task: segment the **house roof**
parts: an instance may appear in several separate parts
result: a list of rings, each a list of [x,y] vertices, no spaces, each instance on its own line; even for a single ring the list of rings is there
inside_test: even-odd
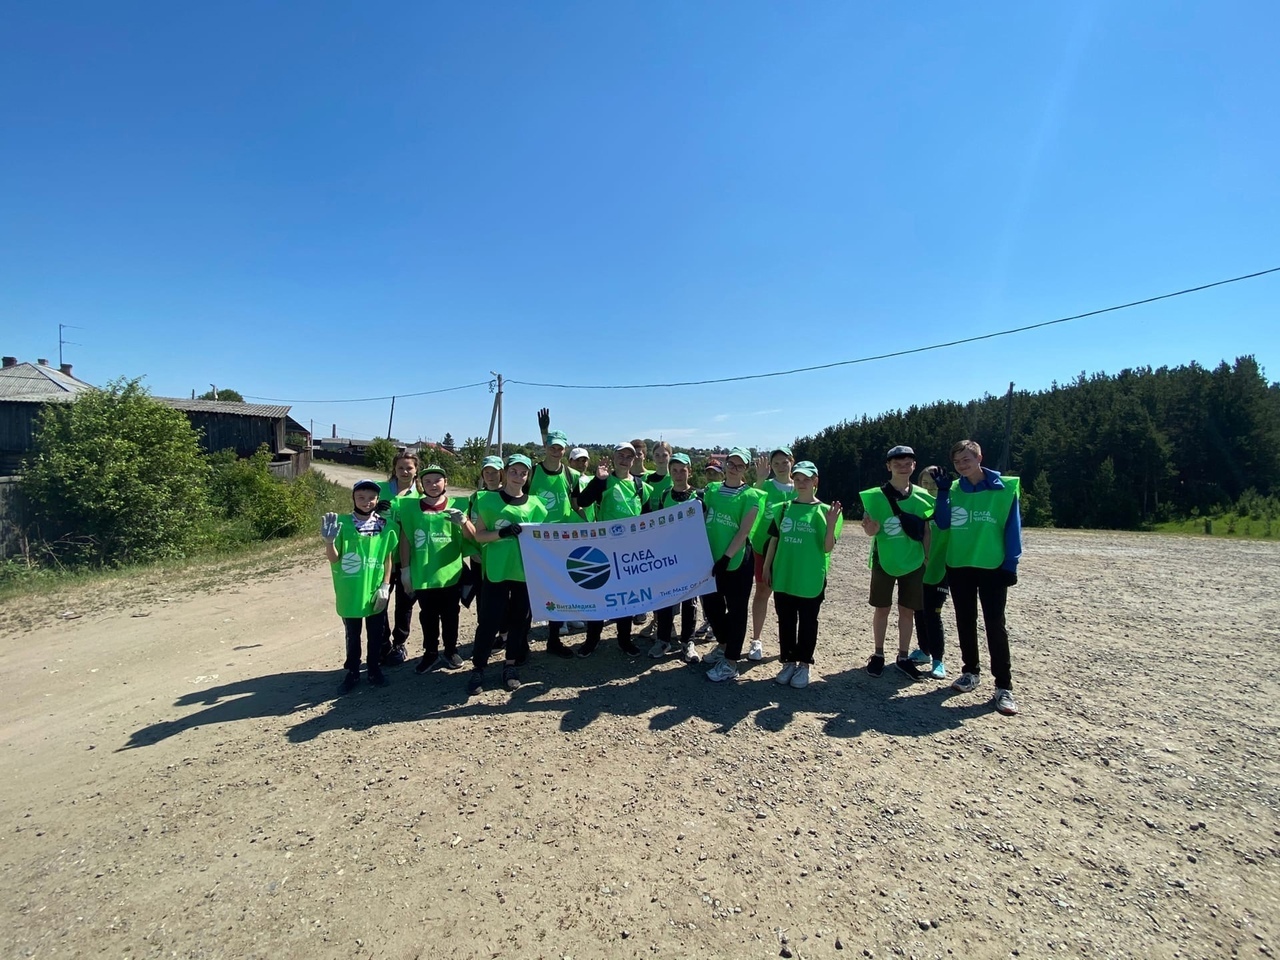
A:
[[[72,399],[77,393],[96,388],[92,385],[49,365],[24,362],[0,368],[0,399],[42,401]]]
[[[153,397],[153,399],[169,407],[186,412],[221,413],[241,416],[260,417],[276,419],[285,417],[291,408],[287,405],[272,405],[241,403],[236,402],[162,397]]]

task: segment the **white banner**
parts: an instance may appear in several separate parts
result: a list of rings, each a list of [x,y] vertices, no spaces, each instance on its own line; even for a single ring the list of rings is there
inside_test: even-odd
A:
[[[519,538],[534,619],[573,620],[609,620],[668,607],[695,596],[715,591],[712,563],[701,503],[693,499],[657,512],[623,520],[568,524],[528,524]]]

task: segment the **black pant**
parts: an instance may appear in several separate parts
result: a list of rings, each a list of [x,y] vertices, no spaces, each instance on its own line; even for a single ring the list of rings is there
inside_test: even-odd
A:
[[[459,584],[446,587],[417,590],[415,597],[419,607],[419,620],[423,634],[423,651],[429,660],[434,660],[439,651],[439,643],[442,635],[445,656],[452,656],[457,653],[461,591]]]
[[[483,609],[483,594],[490,587],[481,570],[474,586],[475,588],[473,604],[477,612],[477,626],[474,639],[477,645],[480,641],[481,630],[480,623],[480,613]],[[508,610],[501,621],[497,633],[504,635],[509,635],[516,621],[513,611]],[[524,624],[526,637],[531,624],[531,616],[528,604],[526,587],[526,599],[523,616],[519,618]]]
[[[696,626],[697,612],[696,600],[690,599],[682,602],[678,605],[660,609],[655,612],[656,628],[656,639],[663,642],[670,642],[672,638],[675,617],[678,606],[681,617],[680,642],[685,643],[691,639]]]
[[[392,608],[394,625],[390,632],[390,641],[399,646],[406,642],[411,632],[412,618],[412,613],[416,598],[410,595],[404,590],[401,579],[401,568],[399,564],[394,564],[391,575],[394,593]]]
[[[375,675],[381,671],[382,653],[386,637],[386,617],[382,613],[364,618],[343,618],[345,631],[346,653],[344,668],[350,672],[358,672],[361,664],[361,631],[363,626],[367,641],[367,660],[369,671]]]
[[[779,627],[780,662],[813,664],[818,634],[819,611],[825,596],[825,585],[823,592],[813,598],[804,598],[775,591],[773,595]]]
[[[716,592],[702,596],[707,618],[718,642],[724,644],[726,660],[733,661],[741,659],[749,617],[749,601],[754,578],[754,567],[752,555],[748,550],[739,568],[716,576]]]
[[[522,662],[528,655],[528,627],[530,622],[529,601],[526,582],[522,581],[486,581],[482,592],[473,662],[474,668],[481,670],[487,665],[495,639],[504,625],[509,625],[506,647],[506,659]]]
[[[583,652],[588,653],[594,651],[601,640],[604,627],[609,623],[617,624],[617,638],[620,646],[625,646],[630,643],[632,620],[629,616],[615,620],[607,621],[586,621],[586,639],[583,646]]]
[[[940,661],[944,658],[945,642],[943,623],[941,612],[949,594],[949,586],[945,577],[939,584],[924,584],[924,608],[914,612],[914,622],[920,648],[934,659]]]
[[[1002,571],[967,567],[948,567],[947,575],[955,613],[957,632],[963,660],[963,672],[979,675],[979,651],[977,637],[977,613],[980,602],[982,610],[992,673],[997,688],[1011,689],[1011,661],[1009,641],[1005,620],[1007,589]]]

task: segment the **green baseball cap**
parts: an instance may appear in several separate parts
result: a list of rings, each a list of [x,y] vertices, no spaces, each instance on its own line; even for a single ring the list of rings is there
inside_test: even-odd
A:
[[[770,454],[770,459],[778,454],[783,454],[788,458],[794,460],[794,455],[790,447],[784,445],[772,450]]]
[[[678,462],[691,467],[691,461],[689,456],[684,453],[675,453],[670,457],[671,462]]]
[[[426,476],[424,475],[435,473],[445,477],[447,477],[447,472],[440,464],[431,463],[421,471],[421,475]]]
[[[481,465],[482,469],[489,468],[493,468],[498,470],[502,470],[504,465],[502,459],[497,456],[492,455],[484,458]]]
[[[522,454],[513,454],[508,459],[507,466],[511,466],[519,464],[524,466],[528,469],[532,470],[532,463],[529,457]]]
[[[807,461],[801,461],[795,464],[792,470],[793,475],[797,473],[810,477],[818,477],[818,470],[814,463],[806,460]]]
[[[736,447],[731,449],[726,458],[737,457],[742,460],[744,465],[751,463],[752,458],[750,453],[746,448]]]
[[[548,433],[546,443],[547,447],[557,444],[567,449],[571,446],[564,431],[555,430]]]

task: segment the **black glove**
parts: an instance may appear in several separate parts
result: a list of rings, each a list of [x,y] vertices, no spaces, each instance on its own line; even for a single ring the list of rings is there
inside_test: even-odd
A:
[[[498,530],[498,534],[500,538],[507,538],[517,536],[522,532],[522,526],[518,523],[510,523]]]
[[[537,418],[541,434],[545,436],[549,429],[550,423],[550,415],[549,408],[543,408],[538,411]]]
[[[920,517],[913,514],[904,512],[899,518],[903,532],[907,537],[913,540],[922,542],[924,537],[926,526],[926,521]]]
[[[385,499],[380,499],[376,504],[374,509],[376,513],[383,514],[391,510],[392,506],[391,502]]]
[[[1005,586],[1010,587],[1014,586],[1018,583],[1018,579],[1016,570],[1010,570],[1001,568],[1000,573]]]
[[[953,482],[952,478],[945,469],[937,466],[931,466],[927,469],[934,480],[937,487],[940,492],[950,491],[949,490]]]
[[[714,576],[719,576],[728,572],[730,557],[723,556],[714,562],[712,571]]]

